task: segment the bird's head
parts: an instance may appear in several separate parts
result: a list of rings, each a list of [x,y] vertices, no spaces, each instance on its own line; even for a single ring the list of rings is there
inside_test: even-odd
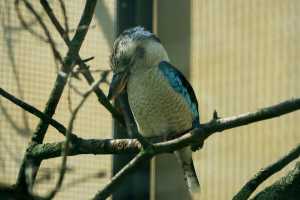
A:
[[[160,41],[154,34],[146,30],[145,28],[139,26],[124,31],[115,41],[113,45],[109,63],[111,68],[114,73],[107,98],[110,100],[114,99],[123,89],[128,81],[131,75],[137,70],[142,68],[146,68],[156,66],[161,60],[169,61],[167,54]]]

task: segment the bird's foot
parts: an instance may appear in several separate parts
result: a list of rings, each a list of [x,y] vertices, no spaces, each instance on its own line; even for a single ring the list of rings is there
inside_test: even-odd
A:
[[[164,142],[168,140],[167,139],[170,133],[166,133],[163,137],[162,141]]]
[[[204,141],[198,144],[193,145],[190,147],[193,152],[194,152],[203,148],[204,144]]]
[[[117,110],[122,116],[123,114],[123,112],[121,108],[117,108]]]

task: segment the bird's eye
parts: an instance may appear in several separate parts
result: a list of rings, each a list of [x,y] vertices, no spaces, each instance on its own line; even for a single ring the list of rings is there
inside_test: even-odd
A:
[[[128,65],[130,63],[130,59],[126,58],[124,60],[123,58],[123,63],[124,65]]]

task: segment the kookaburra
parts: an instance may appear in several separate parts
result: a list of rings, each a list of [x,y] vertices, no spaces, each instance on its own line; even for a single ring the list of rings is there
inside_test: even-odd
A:
[[[127,90],[129,103],[140,133],[145,137],[162,136],[170,133],[181,132],[191,128],[200,124],[199,120],[198,105],[196,97],[192,87],[180,71],[171,65],[167,54],[159,39],[153,34],[142,27],[138,26],[124,31],[116,40],[113,45],[110,57],[110,65],[114,73],[107,98],[111,100],[119,94],[127,83]],[[199,182],[193,164],[191,147],[187,147],[174,152],[178,159],[182,167],[189,189],[191,193],[200,193],[201,191]]]

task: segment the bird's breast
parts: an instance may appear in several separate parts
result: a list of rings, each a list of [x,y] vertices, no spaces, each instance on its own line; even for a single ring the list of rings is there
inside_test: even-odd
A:
[[[128,90],[128,97],[131,109],[138,126],[140,133],[146,137],[150,137],[154,136],[163,135],[167,133],[183,131],[193,126],[191,125],[195,117],[187,102],[181,93],[175,91],[173,87],[170,84],[168,79],[158,67],[153,67],[147,69],[135,72],[129,79],[127,88]]]

